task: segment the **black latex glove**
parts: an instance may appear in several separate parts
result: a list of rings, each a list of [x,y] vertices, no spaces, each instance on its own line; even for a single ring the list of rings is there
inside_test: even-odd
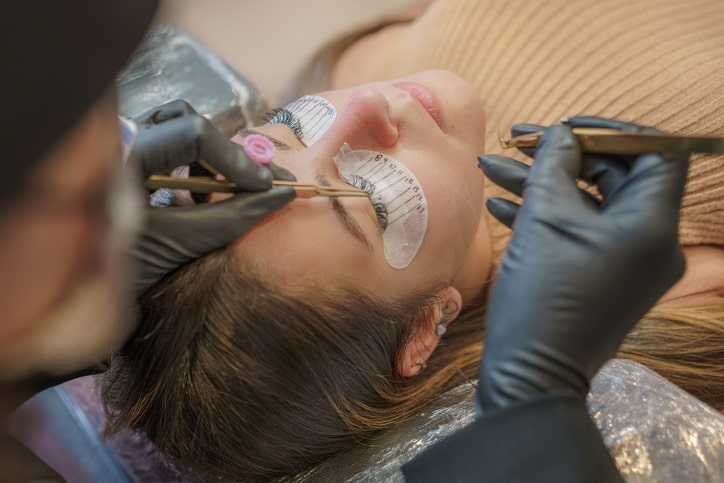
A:
[[[501,261],[492,292],[487,317],[486,343],[481,367],[478,397],[482,410],[498,408],[517,402],[534,400],[547,393],[562,391],[585,396],[591,379],[605,361],[613,355],[630,329],[683,273],[684,261],[677,235],[679,212],[688,166],[688,156],[647,154],[636,157],[622,172],[621,158],[610,158],[611,164],[616,167],[613,175],[606,169],[584,169],[579,145],[569,126],[555,126],[545,130],[529,174],[516,182],[511,176],[506,180],[517,194],[523,186],[524,203],[517,213],[511,241]],[[574,180],[584,172],[593,173],[604,198],[603,203],[595,202],[577,188]],[[505,158],[501,156],[481,156],[480,163],[487,176],[499,177]],[[611,121],[576,117],[569,124],[620,128],[624,125]],[[518,162],[508,159],[510,172],[521,170]]]
[[[135,119],[138,126],[138,133],[133,149],[131,159],[140,164],[145,179],[149,174],[170,172],[173,168],[203,160],[241,188],[253,192],[241,193],[221,202],[184,207],[147,208],[144,228],[137,244],[131,252],[141,266],[135,283],[136,291],[140,293],[178,267],[211,251],[223,247],[249,230],[256,222],[290,202],[296,195],[290,187],[271,187],[272,178],[291,180],[296,179],[289,172],[270,163],[267,168],[248,159],[241,147],[233,143],[186,102],[177,100],[147,112]]]
[[[613,186],[619,184],[626,175],[636,156],[609,155],[590,153],[583,153],[583,158],[580,178],[599,184],[602,190],[610,192]],[[514,194],[521,196],[524,184],[531,167],[503,156],[488,155],[485,161],[485,168],[486,174],[490,180]],[[628,131],[644,131],[659,132],[655,129],[620,121],[589,116],[579,116],[567,119],[566,124],[572,127],[590,127],[614,129]],[[493,216],[508,227],[512,227],[515,216],[520,206],[512,201],[501,198],[491,198],[486,201],[486,206]],[[511,137],[515,137],[545,130],[545,126],[533,124],[516,124],[511,127]],[[529,157],[534,157],[536,148],[518,148]],[[597,203],[597,199],[582,189],[583,196],[589,196],[592,202]]]

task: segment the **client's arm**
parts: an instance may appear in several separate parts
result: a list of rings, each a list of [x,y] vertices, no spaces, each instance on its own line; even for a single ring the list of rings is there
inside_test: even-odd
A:
[[[586,164],[569,126],[557,126],[546,130],[529,174],[518,162],[498,156],[481,157],[482,167],[491,179],[526,198],[515,217],[514,234],[500,265],[488,309],[485,350],[481,365],[478,401],[482,414],[474,424],[454,435],[402,468],[408,481],[612,481],[621,479],[584,407],[590,379],[614,352],[633,325],[683,273],[684,262],[677,236],[679,211],[689,156],[641,155],[628,165],[614,158],[586,158]],[[604,200],[599,202],[579,191],[574,180],[591,172]]]

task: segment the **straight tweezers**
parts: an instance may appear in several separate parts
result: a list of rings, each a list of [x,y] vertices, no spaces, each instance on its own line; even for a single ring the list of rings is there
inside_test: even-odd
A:
[[[572,131],[578,139],[583,152],[628,155],[633,155],[647,153],[663,153],[672,152],[724,154],[724,137],[687,136],[664,133],[641,133],[602,128],[573,128]],[[532,148],[536,147],[543,133],[538,131],[505,140],[502,136],[498,136],[502,148]]]
[[[160,188],[179,189],[185,189],[197,193],[233,193],[241,191],[235,183],[202,176],[191,176],[187,178],[179,178],[166,175],[152,175],[147,178],[145,185],[149,190],[155,190]],[[369,192],[352,188],[335,188],[291,181],[273,180],[272,186],[291,186],[299,198],[308,198],[317,196],[332,197],[369,197]]]

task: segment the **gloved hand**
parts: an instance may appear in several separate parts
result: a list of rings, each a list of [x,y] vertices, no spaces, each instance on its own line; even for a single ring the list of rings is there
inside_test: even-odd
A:
[[[684,261],[677,234],[680,205],[686,178],[688,155],[640,155],[627,164],[625,159],[588,154],[585,170],[579,144],[570,129],[576,126],[612,127],[622,129],[644,129],[613,121],[588,118],[573,118],[567,126],[556,126],[546,129],[529,172],[519,163],[501,156],[480,156],[480,164],[486,175],[517,194],[524,194],[524,203],[519,210],[509,207],[515,217],[512,239],[501,261],[489,303],[485,349],[481,365],[478,399],[483,411],[539,398],[545,394],[561,391],[585,396],[591,379],[605,361],[613,355],[630,329],[683,273]],[[576,188],[575,179],[582,175],[598,185],[604,201],[596,201]]]
[[[600,185],[603,191],[610,192],[627,174],[631,165],[637,156],[608,155],[593,153],[583,153],[581,172],[578,177]],[[485,168],[486,176],[495,183],[520,197],[531,166],[502,156],[491,155],[486,157]],[[620,121],[589,116],[579,116],[567,119],[566,124],[572,127],[604,128],[635,132],[659,132],[655,129]],[[502,198],[489,198],[486,202],[486,207],[496,219],[511,228],[520,205]],[[524,123],[511,126],[511,137],[519,136],[543,131],[546,126]],[[535,155],[536,148],[517,148],[531,158]],[[582,188],[581,194],[588,197],[596,205],[599,201]]]
[[[178,166],[191,164],[201,159],[242,188],[255,193],[240,193],[229,199],[219,202],[186,207],[147,208],[145,224],[138,242],[132,250],[133,256],[139,261],[140,269],[135,284],[137,293],[141,293],[164,276],[182,265],[226,245],[246,232],[259,220],[290,202],[296,195],[290,187],[271,187],[272,178],[294,180],[294,175],[271,163],[263,167],[248,158],[241,147],[233,143],[187,103],[179,100],[168,103],[145,113],[135,119],[138,126],[138,134],[133,147],[131,159],[139,163],[145,180],[149,174],[167,173]]]

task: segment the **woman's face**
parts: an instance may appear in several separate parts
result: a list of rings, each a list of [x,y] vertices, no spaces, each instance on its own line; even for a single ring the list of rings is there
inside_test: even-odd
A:
[[[481,215],[483,200],[483,175],[476,165],[477,154],[484,151],[485,118],[481,101],[470,86],[454,74],[444,71],[427,71],[409,77],[318,94],[336,109],[336,120],[307,148],[288,125],[270,124],[253,130],[289,147],[278,147],[274,162],[292,172],[300,182],[319,184],[328,182],[332,187],[350,187],[341,176],[334,158],[346,142],[353,151],[364,150],[382,153],[394,162],[404,165],[419,183],[426,201],[427,223],[419,248],[402,268],[395,268],[385,253],[385,243],[406,244],[383,234],[374,207],[368,198],[298,198],[260,223],[237,242],[234,248],[244,260],[253,260],[289,289],[311,285],[330,287],[340,284],[362,288],[385,299],[392,299],[438,283],[448,283],[465,294],[483,286],[490,263],[490,245],[487,229]],[[247,131],[234,138],[234,142],[242,143]]]

